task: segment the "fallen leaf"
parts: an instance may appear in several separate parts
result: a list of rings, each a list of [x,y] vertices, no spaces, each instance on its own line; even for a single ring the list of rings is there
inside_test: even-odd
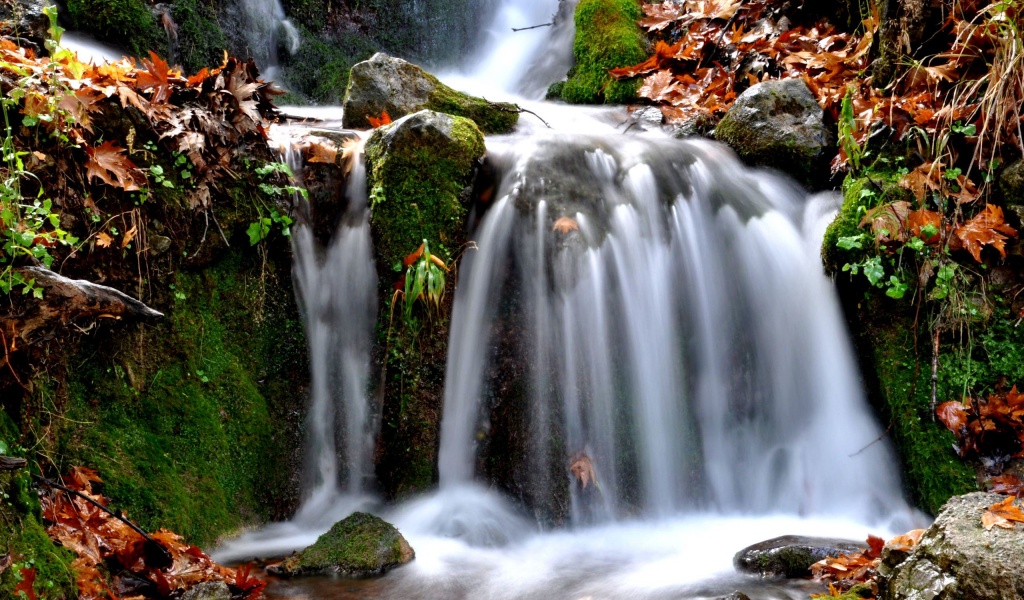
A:
[[[574,219],[564,215],[555,221],[552,227],[552,231],[565,234],[571,231],[578,231],[579,227],[578,222]]]
[[[22,568],[20,571],[22,579],[14,589],[14,594],[17,595],[19,591],[25,593],[29,600],[38,600],[34,588],[34,583],[36,575],[34,568]]]
[[[1024,513],[1017,506],[1013,504],[1015,498],[1012,496],[1008,496],[1003,501],[995,503],[989,507],[982,516],[982,524],[986,530],[990,530],[995,526],[1007,529],[1013,529],[1016,522],[1024,522]]]
[[[378,119],[372,116],[368,116],[367,118],[372,128],[377,128],[386,125],[391,124],[392,120],[386,110],[383,110],[381,115]]]
[[[96,245],[103,248],[109,248],[113,240],[111,236],[104,232],[99,232],[96,236]]]
[[[125,154],[125,150],[111,141],[107,141],[96,147],[84,147],[89,158],[86,165],[88,179],[98,178],[109,185],[128,191],[136,191],[140,189],[135,179],[137,170],[136,166]]]
[[[122,249],[127,247],[133,240],[137,233],[137,228],[135,225],[124,234],[121,244]]]
[[[987,203],[985,208],[962,226],[953,231],[977,262],[981,263],[981,251],[983,246],[988,245],[996,249],[1002,257],[1006,258],[1005,241],[1010,237],[1016,236],[1017,231],[1005,222],[1002,209],[998,206]]]

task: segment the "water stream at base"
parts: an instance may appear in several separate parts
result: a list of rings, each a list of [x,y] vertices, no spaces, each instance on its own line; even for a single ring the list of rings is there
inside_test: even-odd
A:
[[[213,555],[222,560],[279,554],[307,545],[334,522],[355,510],[373,510],[397,525],[417,552],[417,560],[377,581],[349,582],[324,577],[276,583],[267,591],[272,598],[616,599],[711,598],[740,590],[755,598],[807,598],[806,584],[770,584],[734,573],[731,555],[746,544],[785,534],[851,537],[902,532],[923,520],[902,499],[895,458],[866,406],[834,291],[821,271],[819,248],[825,225],[838,206],[832,194],[810,198],[782,177],[746,169],[727,149],[707,141],[675,141],[658,132],[627,136],[619,109],[568,107],[520,99],[556,129],[525,115],[516,134],[487,139],[489,158],[501,174],[496,199],[471,235],[480,247],[462,262],[450,337],[437,491],[399,506],[384,507],[363,494],[373,428],[366,376],[375,284],[366,215],[364,174],[352,177],[348,213],[327,249],[318,249],[306,227],[295,228],[296,283],[307,324],[313,373],[309,488],[297,517],[222,545]],[[480,441],[495,434],[486,409],[494,399],[494,363],[500,341],[491,337],[499,309],[515,297],[518,304],[518,356],[527,384],[523,487],[530,490],[534,514],[477,481]],[[445,78],[456,87],[498,97],[540,98],[551,77],[529,69],[537,60],[558,65],[571,46],[571,20],[523,38],[493,40],[494,53]],[[559,2],[503,1],[494,28],[535,25],[558,10]],[[555,509],[544,502],[568,488],[570,529],[544,531]],[[584,458],[595,484],[584,488],[569,471],[570,462]],[[333,425],[341,426],[345,460],[338,464]],[[518,62],[503,65],[511,48]]]

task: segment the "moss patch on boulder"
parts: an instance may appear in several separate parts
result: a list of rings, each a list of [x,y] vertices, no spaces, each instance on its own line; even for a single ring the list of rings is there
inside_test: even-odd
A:
[[[640,84],[639,80],[617,81],[607,73],[610,69],[637,64],[647,59],[646,40],[637,23],[643,16],[639,3],[634,0],[580,0],[574,16],[576,31],[573,49],[576,62],[560,92],[562,99],[570,103],[583,104],[621,104],[634,101]]]
[[[452,89],[416,65],[378,52],[371,58],[352,67],[345,96],[343,123],[346,128],[366,128],[370,126],[369,117],[379,118],[385,110],[393,120],[424,109],[470,119],[485,133],[498,134],[511,132],[518,122],[519,109],[515,104],[491,102]]]
[[[447,259],[462,242],[467,209],[462,199],[471,183],[478,159],[483,156],[485,150],[482,132],[472,120],[429,111],[422,111],[375,131],[366,144],[366,156],[371,204],[371,226],[381,274],[390,271],[425,240],[431,245],[431,251]]]
[[[375,516],[361,512],[356,512],[336,524],[326,533],[319,537],[314,544],[269,570],[274,574],[288,577],[303,575],[330,573],[357,578],[380,575],[397,566],[408,563],[414,559],[415,553],[403,536],[394,526]]]

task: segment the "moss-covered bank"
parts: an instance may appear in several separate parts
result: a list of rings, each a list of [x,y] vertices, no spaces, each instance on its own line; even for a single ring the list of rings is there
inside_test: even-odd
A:
[[[843,207],[825,235],[822,251],[826,269],[834,275],[853,334],[869,395],[888,425],[887,430],[898,450],[906,483],[916,504],[934,515],[950,496],[978,490],[974,468],[961,460],[953,450],[954,438],[934,417],[932,403],[931,339],[927,310],[919,312],[909,297],[897,300],[868,285],[863,275],[852,276],[843,270],[844,265],[862,260],[865,250],[839,248],[839,240],[862,233],[859,224],[867,208],[883,203],[908,199],[908,192],[898,186],[898,173],[872,172],[864,177],[846,181]],[[993,352],[984,351],[985,356],[976,356],[988,366],[955,358],[976,351],[967,348],[967,339],[946,334],[942,339],[937,387],[938,402],[961,398],[965,393],[980,392],[994,385],[1005,361],[993,345]],[[971,325],[984,338],[1002,329],[997,319]]]
[[[638,80],[616,81],[607,73],[610,69],[637,64],[647,59],[646,40],[637,23],[643,17],[639,3],[635,0],[580,0],[574,16],[576,31],[573,49],[576,62],[564,84],[558,85],[561,98],[570,103],[587,104],[607,103],[614,104],[628,103],[636,99],[636,92],[640,84]]]

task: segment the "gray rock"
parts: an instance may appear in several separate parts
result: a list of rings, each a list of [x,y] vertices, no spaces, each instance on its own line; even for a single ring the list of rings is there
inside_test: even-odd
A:
[[[660,129],[664,120],[664,115],[658,107],[645,107],[636,110],[631,114],[634,124],[644,131],[649,130]]]
[[[197,584],[185,591],[180,600],[231,600],[231,595],[230,590],[226,583],[219,581],[214,582],[205,582]]]
[[[926,530],[919,543],[905,560],[884,552],[879,570],[879,597],[888,600],[1007,600],[1024,598],[1024,529],[1018,524],[1012,531],[996,527],[987,532],[981,522],[983,510],[1006,497],[979,492],[952,498],[945,504],[933,525]]]
[[[1003,195],[1004,201],[1007,205],[1019,206],[1024,205],[1024,159],[1020,159],[1003,170],[999,177],[999,188]]]
[[[151,233],[148,238],[150,253],[155,256],[161,255],[170,249],[172,241],[169,237],[157,234]]]
[[[401,59],[378,53],[371,58],[352,67],[343,105],[343,126],[347,128],[366,128],[370,126],[369,117],[380,117],[385,110],[393,120],[425,109],[468,118],[474,121],[483,132],[499,134],[511,132],[518,122],[519,108],[514,104],[496,103],[455,91],[418,66]]]
[[[777,169],[791,175],[806,185],[816,187],[828,179],[828,163],[834,153],[836,141],[835,131],[825,124],[823,111],[804,82],[798,78],[763,82],[753,86],[740,95],[715,130],[715,138],[729,145],[748,163]]]
[[[13,37],[33,45],[37,51],[42,50],[44,41],[48,36],[47,32],[49,25],[48,17],[43,13],[43,9],[47,4],[47,0],[5,0],[0,3],[0,35]]]
[[[396,528],[379,518],[368,513],[356,512],[336,524],[309,547],[279,564],[268,568],[272,574],[287,577],[305,575],[331,573],[354,578],[363,578],[382,574],[395,567],[412,561],[415,557],[414,551]]]
[[[838,539],[792,536],[780,536],[745,548],[734,555],[734,566],[741,571],[758,574],[765,577],[779,577],[794,578],[810,576],[810,566],[826,557],[832,557],[864,550],[866,545],[860,542]]]

